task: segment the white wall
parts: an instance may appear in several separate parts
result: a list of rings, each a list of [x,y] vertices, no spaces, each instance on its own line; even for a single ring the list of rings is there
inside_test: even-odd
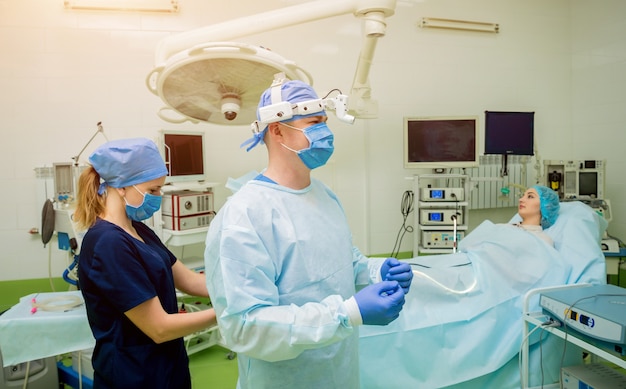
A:
[[[619,0],[595,2],[556,0],[548,2],[537,0],[398,0],[397,13],[388,20],[388,34],[379,43],[370,75],[373,95],[380,103],[379,118],[359,121],[351,126],[329,119],[336,136],[336,152],[328,165],[315,173],[333,187],[343,200],[354,234],[355,243],[365,253],[391,252],[401,221],[400,202],[403,191],[411,189],[410,172],[401,166],[402,117],[410,115],[481,115],[484,110],[532,110],[536,112],[536,137],[541,158],[609,158],[609,190],[617,218],[626,211],[618,199],[617,168],[625,163],[614,142],[596,151],[589,150],[587,126],[597,115],[583,111],[597,101],[584,87],[603,85],[614,91],[613,98],[594,109],[605,112],[625,99],[612,82],[624,82],[624,50],[623,41],[606,42],[624,35],[615,19],[607,26],[602,20],[624,13],[624,6]],[[33,168],[71,161],[92,135],[101,120],[109,139],[133,136],[155,137],[160,128],[205,130],[209,137],[209,180],[224,183],[228,177],[265,167],[265,156],[262,147],[247,153],[238,147],[250,134],[246,126],[176,125],[162,121],[155,113],[164,104],[147,90],[144,79],[153,68],[156,43],[169,34],[295,4],[302,1],[274,0],[240,0],[235,3],[211,0],[180,0],[180,13],[173,15],[67,11],[62,0],[0,0],[0,130],[4,136],[0,146],[1,211],[0,232],[0,280],[46,277],[50,256],[53,276],[59,276],[67,259],[57,247],[43,249],[39,236],[27,234],[32,227],[41,227],[44,183],[36,178]],[[239,39],[243,42],[268,47],[311,72],[319,95],[335,87],[349,92],[361,43],[359,21],[350,14]],[[423,15],[500,23],[501,34],[419,29],[416,24]],[[606,138],[615,137],[621,113],[614,109],[614,117],[602,123]],[[82,156],[83,161],[104,139],[99,135]],[[222,204],[228,191],[218,188],[218,205]],[[403,251],[411,250],[411,236],[404,238]]]
[[[626,191],[626,181],[623,176],[626,169],[626,155],[624,148],[626,141],[626,2],[619,0],[605,0],[594,2],[575,0],[572,4],[572,97],[571,156],[577,159],[607,159],[607,171],[606,196],[610,199],[614,214],[608,233],[626,241],[626,197],[621,195]]]

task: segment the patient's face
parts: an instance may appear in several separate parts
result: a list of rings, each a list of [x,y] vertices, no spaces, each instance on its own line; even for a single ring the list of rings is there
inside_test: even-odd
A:
[[[519,200],[518,212],[522,219],[527,222],[529,221],[534,223],[538,218],[539,222],[541,217],[540,208],[540,199],[536,189],[530,187]]]

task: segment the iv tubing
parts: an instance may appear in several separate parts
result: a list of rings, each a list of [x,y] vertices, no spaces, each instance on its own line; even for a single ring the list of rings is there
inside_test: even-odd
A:
[[[47,311],[65,311],[70,310],[79,306],[83,304],[83,300],[77,296],[60,296],[56,297],[52,297],[42,301],[37,302],[34,297],[32,302],[33,314],[38,310]],[[65,302],[65,304],[55,304],[59,302]]]
[[[446,286],[440,283],[431,277],[423,273],[413,269],[413,273],[418,276],[422,276],[427,279],[434,283],[436,285],[448,292],[456,294],[466,294],[472,291],[475,287],[477,283],[477,281],[475,277],[474,280],[471,286],[464,290],[456,290],[449,288]]]

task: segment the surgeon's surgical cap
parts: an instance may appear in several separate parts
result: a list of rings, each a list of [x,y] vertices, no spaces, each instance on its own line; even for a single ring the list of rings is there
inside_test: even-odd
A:
[[[97,148],[89,157],[89,162],[99,175],[102,181],[98,193],[102,194],[106,186],[120,188],[142,183],[168,175],[168,170],[154,142],[144,138],[133,138],[110,141]]]
[[[311,100],[315,100],[319,98],[314,89],[308,84],[299,80],[289,80],[282,83],[281,87],[281,101],[272,101],[272,87],[265,90],[260,98],[257,110],[257,119],[260,121],[259,109],[270,105],[282,102],[287,101],[293,104]],[[262,130],[255,134],[253,138],[243,143],[242,146],[251,143],[247,149],[248,151],[260,143],[263,144],[263,138],[267,129],[267,124],[259,123],[264,126]],[[304,115],[295,115],[281,122],[288,122],[297,120],[311,116],[326,116],[326,113],[323,109],[322,111]]]
[[[541,225],[543,229],[549,228],[551,226],[555,223],[559,213],[560,205],[558,194],[553,190],[545,186],[539,185],[534,185],[533,187],[537,192],[539,196],[540,202],[541,221]]]

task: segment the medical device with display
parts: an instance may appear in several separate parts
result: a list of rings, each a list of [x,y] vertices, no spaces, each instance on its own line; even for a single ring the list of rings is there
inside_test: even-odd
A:
[[[176,131],[168,131],[162,130],[160,140],[161,151],[168,171],[166,178],[166,183],[180,182],[205,181],[204,144],[204,133],[200,132]]]
[[[465,235],[465,231],[456,231],[456,240],[454,235],[454,231],[436,231],[430,230],[421,232],[422,236],[421,240],[422,244],[425,248],[444,248],[451,249],[455,248],[456,242],[457,242],[463,239]]]
[[[485,149],[484,151],[486,155],[534,155],[534,112],[507,112],[485,111]]]
[[[546,179],[546,185],[558,192],[560,200],[580,200],[605,199],[605,174],[606,160],[547,160],[543,162]]]
[[[547,315],[563,323],[567,329],[571,329],[587,336],[605,343],[621,354],[626,355],[626,308],[626,289],[613,285],[608,284],[604,285],[591,285],[587,287],[569,288],[543,292],[540,296],[540,306]]]
[[[420,209],[420,224],[425,225],[432,225],[451,226],[455,224],[455,219],[457,224],[463,224],[463,215],[460,210],[454,209]]]
[[[59,250],[67,251],[70,262],[64,271],[62,276],[65,281],[73,285],[77,285],[78,276],[77,272],[78,260],[82,239],[87,230],[79,229],[73,218],[76,206],[75,202],[77,193],[78,181],[81,174],[88,166],[84,164],[80,166],[80,158],[83,153],[99,133],[108,141],[108,137],[104,133],[102,122],[97,122],[97,129],[80,151],[71,158],[73,162],[61,162],[53,163],[54,194],[52,198],[46,198],[42,212],[42,241],[45,246],[51,239],[55,231]]]
[[[463,188],[422,188],[420,198],[421,201],[463,201],[465,200],[464,196],[465,192]]]
[[[603,363],[593,363],[570,366],[564,366],[561,371],[561,380],[562,384],[561,389],[605,389],[626,388],[626,375],[620,369],[616,369]]]
[[[426,168],[430,169],[441,168],[474,167],[479,165],[477,117],[404,117],[404,137],[403,158],[404,168]]]

